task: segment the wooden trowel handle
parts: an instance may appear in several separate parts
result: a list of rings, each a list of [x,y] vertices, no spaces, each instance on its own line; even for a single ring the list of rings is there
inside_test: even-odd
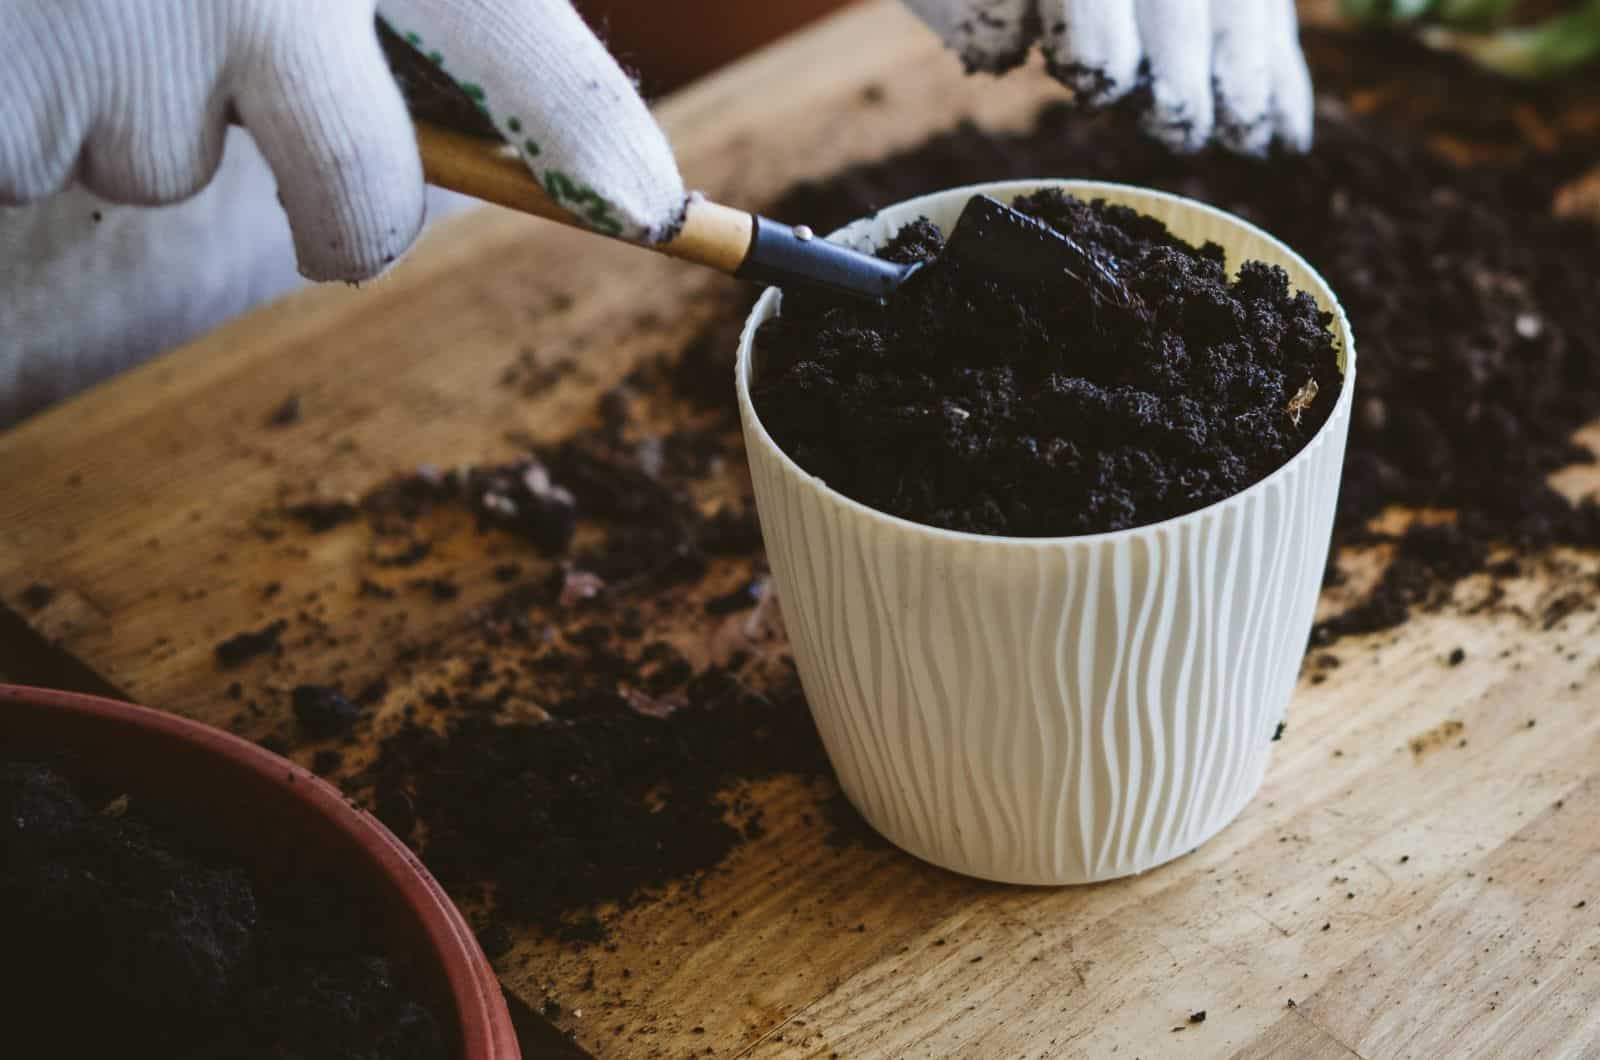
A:
[[[419,119],[414,122],[426,180],[432,184],[502,206],[588,231],[593,231],[553,200],[512,148],[501,142],[459,132]],[[681,230],[670,240],[650,249],[732,275],[739,270],[751,248],[755,219],[748,213],[697,197],[690,202]]]
[[[807,226],[790,226],[696,196],[689,201],[682,226],[672,239],[647,248],[762,285],[804,284],[879,302],[909,276],[916,266],[888,261],[815,236]],[[413,118],[426,179],[432,184],[586,231],[592,230],[554,201],[512,148],[500,142]]]

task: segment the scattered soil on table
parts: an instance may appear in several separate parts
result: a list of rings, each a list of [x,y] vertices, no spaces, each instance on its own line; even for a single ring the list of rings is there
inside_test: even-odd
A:
[[[495,880],[495,913],[577,940],[596,940],[604,931],[592,911],[602,903],[629,903],[643,893],[715,866],[739,843],[762,829],[759,811],[736,794],[735,783],[781,772],[826,772],[797,681],[776,676],[761,692],[751,690],[728,668],[708,668],[686,682],[650,679],[664,670],[633,667],[615,683],[586,680],[582,655],[563,662],[571,692],[548,706],[549,720],[507,725],[461,704],[444,732],[410,725],[384,740],[376,769],[375,805],[382,820],[419,846],[430,868],[451,886],[469,890],[483,879]]]
[[[747,589],[765,575],[743,465],[730,374],[744,302],[720,307],[701,334],[679,351],[645,366],[600,402],[595,428],[491,467],[409,475],[356,505],[387,557],[426,551],[431,508],[472,511],[486,533],[525,550],[493,559],[503,595],[444,643],[404,652],[380,698],[394,710],[376,763],[344,781],[420,851],[459,896],[483,891],[499,912],[577,938],[603,935],[605,909],[712,868],[762,823],[744,796],[749,778],[779,773],[828,776],[779,634],[756,632],[776,617],[768,591]],[[1300,251],[1330,281],[1352,319],[1359,359],[1355,414],[1335,542],[1339,551],[1385,545],[1400,556],[1364,608],[1322,628],[1324,638],[1398,624],[1411,608],[1440,605],[1463,576],[1516,577],[1517,559],[1556,544],[1600,546],[1593,505],[1571,502],[1545,485],[1550,471],[1591,456],[1571,435],[1600,412],[1600,317],[1593,226],[1553,220],[1548,207],[1557,184],[1593,157],[1599,123],[1561,97],[1504,83],[1422,50],[1365,40],[1339,48],[1312,34],[1308,47],[1323,95],[1317,147],[1309,157],[1264,164],[1217,154],[1175,159],[1111,114],[1087,117],[1066,106],[1047,107],[1025,133],[992,135],[967,124],[886,160],[795,189],[763,212],[824,231],[893,201],[957,184],[1010,177],[1077,176],[1151,185],[1212,202],[1258,223]],[[840,843],[871,836],[824,778],[816,792]],[[1439,514],[1396,535],[1373,530],[1373,519],[1392,506]],[[639,838],[638,850],[611,843],[601,820]],[[438,675],[437,687],[408,683],[413,662]],[[706,611],[715,599],[755,604],[722,617]],[[1339,664],[1324,651],[1313,657],[1313,679]],[[372,598],[395,596],[368,568]]]
[[[292,393],[272,410],[265,419],[264,424],[267,428],[282,428],[298,423],[301,418],[301,401],[299,395]]]
[[[789,656],[779,637],[732,404],[718,393],[681,364],[663,360],[646,364],[596,403],[596,427],[501,465],[420,471],[391,481],[358,503],[374,532],[405,537],[420,534],[437,508],[474,514],[480,532],[522,543],[526,561],[501,565],[495,577],[508,587],[455,638],[422,660],[434,676],[399,726],[386,730],[375,762],[348,782],[391,829],[411,843],[458,897],[482,894],[496,919],[532,924],[574,943],[604,939],[613,910],[715,867],[738,845],[765,830],[758,809],[745,795],[751,782],[783,773],[826,782],[828,770]]]
[[[368,928],[360,899],[315,878],[266,884],[182,836],[181,823],[122,795],[97,812],[74,785],[48,765],[0,761],[0,934],[9,985],[0,999],[0,1019],[8,1045],[19,1056],[147,1056],[281,1060],[441,1060],[449,1055],[436,1016],[407,987]]]
[[[55,589],[51,586],[40,582],[35,582],[28,585],[21,594],[21,600],[25,608],[34,611],[41,610],[53,602],[57,594]]]
[[[1357,390],[1334,549],[1394,540],[1400,556],[1360,611],[1320,627],[1319,640],[1392,627],[1416,605],[1443,602],[1460,578],[1493,566],[1497,546],[1534,554],[1554,545],[1600,547],[1600,517],[1592,500],[1571,501],[1547,484],[1550,472],[1594,457],[1572,434],[1600,414],[1600,276],[1595,225],[1552,217],[1550,205],[1558,184],[1600,158],[1600,98],[1569,85],[1541,88],[1512,85],[1449,59],[1384,38],[1341,43],[1313,35],[1309,46],[1321,92],[1316,146],[1309,155],[1260,162],[1216,152],[1178,158],[1150,142],[1116,112],[1088,118],[1067,105],[1048,106],[1025,133],[993,135],[967,123],[910,150],[796,189],[766,211],[826,231],[890,203],[949,186],[996,179],[1053,176],[1105,179],[1151,186],[1216,204],[1261,226],[1301,253],[1328,280],[1351,320],[1357,352]],[[1368,524],[1390,506],[1448,511],[1450,525],[1379,535]]]
[[[219,665],[224,668],[234,667],[263,654],[274,653],[280,649],[280,638],[287,626],[287,621],[277,620],[257,630],[242,632],[231,637],[216,645],[215,657]]]
[[[551,390],[578,371],[578,363],[573,357],[562,357],[551,360],[544,359],[532,350],[522,350],[503,372],[500,381],[501,385],[514,389],[525,397],[537,397]]]
[[[1437,608],[1449,601],[1456,582],[1484,568],[1490,554],[1490,542],[1453,523],[1438,524],[1416,523],[1394,538],[1395,551],[1374,589],[1361,602],[1322,622],[1313,630],[1312,644],[1326,645],[1344,636],[1382,631],[1402,624],[1414,607]],[[1336,532],[1335,547],[1345,541],[1361,542],[1382,537],[1346,527]],[[1347,464],[1345,489],[1353,469]],[[1338,563],[1336,551],[1330,563]]]
[[[1408,745],[1415,759],[1420,760],[1432,752],[1448,746],[1457,745],[1464,730],[1464,724],[1457,720],[1447,720],[1411,739]]]
[[[1342,382],[1327,313],[1306,293],[1291,294],[1284,270],[1259,262],[1243,262],[1230,282],[1219,245],[1196,248],[1134,210],[1046,191],[1017,199],[1012,206],[1070,238],[1101,273],[1117,278],[1126,291],[1109,297],[1066,268],[1026,277],[997,276],[947,251],[939,228],[924,219],[904,228],[880,253],[890,261],[926,263],[883,307],[800,291],[786,292],[781,314],[763,324],[756,338],[765,367],[751,392],[756,408],[779,447],[837,491],[881,511],[948,530],[1018,536],[1075,535],[1125,529],[1182,515],[1240,492],[1280,467],[1317,433],[1337,400]]]
[[[292,708],[298,724],[305,734],[313,738],[325,738],[346,734],[360,718],[360,708],[346,697],[336,686],[303,684],[293,688],[291,695]]]
[[[351,521],[359,516],[359,510],[353,503],[343,500],[314,500],[293,505],[285,509],[285,514],[304,525],[314,533],[322,533]]]

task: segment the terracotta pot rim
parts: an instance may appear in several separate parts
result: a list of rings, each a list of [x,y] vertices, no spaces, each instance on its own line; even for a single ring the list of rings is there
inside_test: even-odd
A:
[[[86,694],[0,683],[0,710],[13,702],[136,727],[200,750],[238,770],[279,786],[287,772],[291,797],[312,809],[360,851],[368,865],[396,889],[408,910],[421,924],[430,951],[417,957],[435,962],[442,970],[456,1013],[463,1060],[518,1060],[520,1053],[511,1018],[493,969],[464,918],[441,886],[411,850],[371,814],[349,803],[338,788],[293,762],[244,739],[201,722],[134,704]]]

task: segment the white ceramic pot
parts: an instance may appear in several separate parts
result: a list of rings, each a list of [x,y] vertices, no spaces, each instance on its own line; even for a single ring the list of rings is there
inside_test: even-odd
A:
[[[742,335],[736,367],[739,404],[762,530],[802,682],[823,742],[847,798],[877,830],[908,852],[953,871],[999,881],[1035,884],[1083,883],[1139,873],[1191,851],[1232,821],[1260,788],[1275,728],[1283,720],[1303,656],[1328,550],[1349,421],[1355,358],[1348,322],[1326,283],[1293,251],[1252,225],[1206,205],[1151,190],[1097,182],[1058,180],[999,183],[955,189],[897,204],[832,236],[858,247],[881,246],[901,225],[925,215],[948,231],[970,195],[982,192],[1006,201],[1044,186],[1133,206],[1196,245],[1209,240],[1224,246],[1231,269],[1249,258],[1275,263],[1331,313],[1344,379],[1333,413],[1310,443],[1281,468],[1244,492],[1179,518],[1130,530],[1066,538],[1004,538],[940,530],[881,513],[835,492],[780,451],[758,418],[750,399],[753,333],[779,309],[779,292],[769,289],[755,305]]]

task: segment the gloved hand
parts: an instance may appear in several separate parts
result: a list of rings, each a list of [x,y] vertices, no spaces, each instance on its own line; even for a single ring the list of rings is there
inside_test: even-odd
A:
[[[112,202],[153,205],[185,200],[209,182],[220,162],[230,103],[270,164],[293,232],[300,271],[312,279],[356,281],[378,274],[410,245],[424,221],[423,180],[411,121],[376,40],[375,9],[467,90],[558,200],[597,230],[647,243],[668,235],[680,218],[686,196],[669,146],[626,76],[565,0],[240,0],[0,0],[0,205],[15,205],[51,195],[76,180]]]
[[[959,55],[970,71],[1001,73],[1021,63],[1037,41],[1053,74],[1074,90],[1079,100],[1093,106],[1112,102],[1147,81],[1152,100],[1144,121],[1148,131],[1175,150],[1193,152],[1214,138],[1235,152],[1263,154],[1275,137],[1291,150],[1308,150],[1312,137],[1313,100],[1309,74],[1299,45],[1294,0],[904,0]]]

